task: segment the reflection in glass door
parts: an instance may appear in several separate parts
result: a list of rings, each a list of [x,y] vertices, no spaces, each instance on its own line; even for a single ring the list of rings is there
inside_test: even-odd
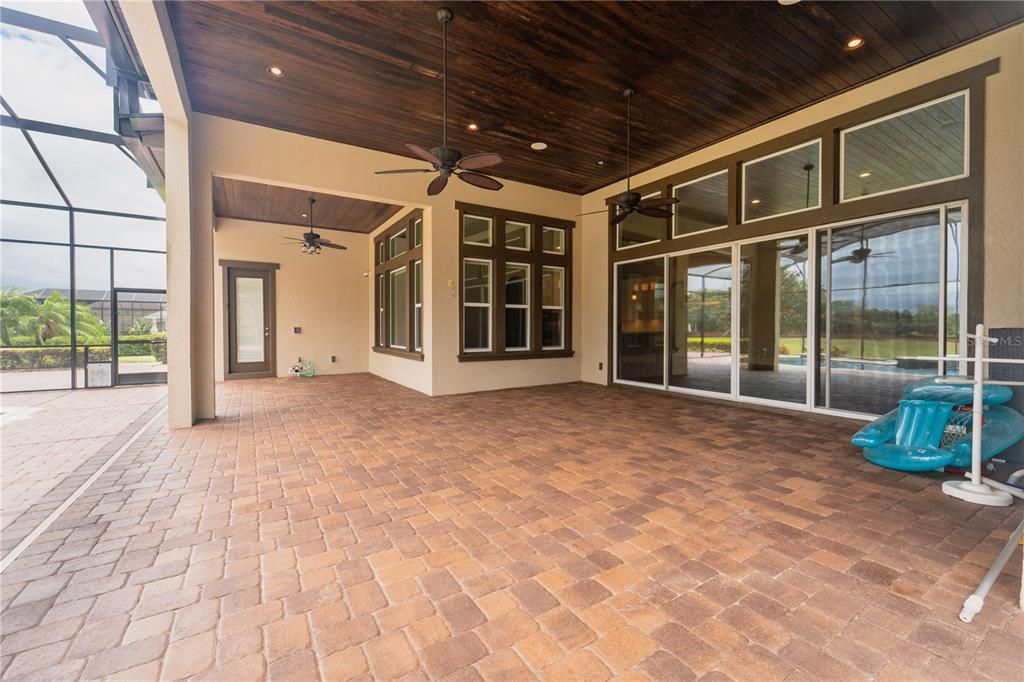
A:
[[[665,312],[664,269],[664,257],[618,265],[616,347],[617,379],[664,386],[664,316]]]
[[[719,249],[676,256],[669,259],[671,289],[670,318],[671,322],[670,347],[671,355],[669,381],[670,386],[727,394],[731,392],[732,280],[732,247],[724,247]]]
[[[167,382],[166,308],[166,291],[115,289],[112,298],[113,325],[112,346],[112,362],[116,385],[129,385]]]
[[[740,250],[739,355],[739,395],[748,397],[802,404],[806,402],[807,387],[808,325],[808,239],[805,234],[791,237],[742,245]]]
[[[820,280],[818,308],[819,327],[818,354],[819,388],[816,403],[827,408],[879,415],[894,408],[908,383],[937,372],[935,362],[914,360],[916,356],[934,356],[939,350],[940,323],[946,315],[940,315],[942,280],[940,251],[943,239],[939,209],[924,213],[862,223],[819,232],[818,244]]]

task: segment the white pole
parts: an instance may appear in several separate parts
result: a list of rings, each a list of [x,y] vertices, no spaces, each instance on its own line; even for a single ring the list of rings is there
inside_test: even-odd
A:
[[[1009,493],[993,488],[982,481],[981,464],[983,409],[984,362],[985,345],[995,341],[985,336],[985,326],[979,323],[973,336],[975,343],[975,351],[974,355],[975,371],[973,380],[972,437],[972,455],[970,481],[945,481],[942,485],[942,489],[945,494],[972,503],[993,506],[1010,506],[1014,499]]]
[[[983,360],[985,347],[987,340],[983,323],[977,323],[975,337],[975,369],[973,391],[972,430],[972,463],[971,480],[973,484],[977,485],[981,484],[981,457],[983,410],[983,378],[985,371]]]

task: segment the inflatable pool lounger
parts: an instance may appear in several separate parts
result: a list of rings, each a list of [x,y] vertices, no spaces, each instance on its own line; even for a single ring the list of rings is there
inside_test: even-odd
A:
[[[850,439],[853,444],[863,448],[866,459],[880,466],[897,470],[915,472],[939,469],[948,466],[967,468],[971,467],[972,419],[973,385],[936,384],[937,376],[911,383],[904,391],[904,398],[895,409],[862,428]],[[1003,404],[1012,399],[1012,390],[1006,386],[988,385],[983,388],[982,461],[986,461],[1024,438],[1024,416]]]

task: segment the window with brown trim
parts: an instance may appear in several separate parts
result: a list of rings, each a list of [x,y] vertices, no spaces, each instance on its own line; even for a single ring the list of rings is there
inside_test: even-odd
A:
[[[459,241],[460,361],[499,360],[572,356],[571,328],[572,238],[573,222],[541,216],[456,202],[459,213]]]
[[[422,242],[422,211],[415,211],[376,237],[374,241],[375,266],[374,351],[422,360],[423,291]]]

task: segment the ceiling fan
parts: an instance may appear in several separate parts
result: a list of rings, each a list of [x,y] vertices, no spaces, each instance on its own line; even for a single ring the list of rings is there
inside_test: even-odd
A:
[[[320,254],[323,248],[331,248],[341,250],[348,250],[345,246],[333,243],[323,238],[313,230],[313,208],[316,200],[312,197],[308,197],[309,207],[308,214],[309,222],[309,231],[303,234],[303,238],[285,237],[286,241],[285,244],[301,243],[303,253],[314,254]]]
[[[673,214],[671,209],[665,207],[678,203],[678,199],[674,197],[652,197],[644,199],[639,192],[631,191],[631,99],[637,92],[632,88],[628,88],[623,91],[623,95],[626,99],[627,114],[626,119],[626,147],[627,187],[625,192],[608,200],[610,204],[619,207],[619,213],[611,219],[610,225],[617,225],[634,213],[656,218],[670,218]],[[578,215],[587,215],[606,212],[602,210]]]
[[[488,190],[500,190],[504,185],[494,178],[474,171],[498,165],[503,162],[501,156],[495,153],[480,153],[463,157],[460,151],[448,146],[447,137],[447,26],[453,19],[453,12],[445,7],[437,11],[437,18],[443,27],[443,129],[442,145],[429,150],[414,144],[406,144],[407,148],[417,156],[431,164],[431,168],[404,169],[376,171],[376,174],[428,173],[437,172],[438,176],[431,181],[427,190],[428,196],[434,196],[440,193],[446,186],[450,177],[454,175],[469,184]]]
[[[869,257],[880,257],[889,256],[894,252],[876,252],[862,243],[862,246],[852,251],[849,255],[833,260],[833,264],[844,262],[849,262],[852,264],[860,264],[866,262]]]

